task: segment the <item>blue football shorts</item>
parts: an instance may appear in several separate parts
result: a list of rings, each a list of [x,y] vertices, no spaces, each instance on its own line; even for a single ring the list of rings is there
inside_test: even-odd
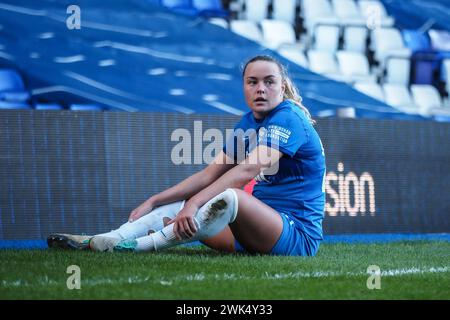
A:
[[[320,241],[312,239],[302,230],[296,227],[293,221],[292,221],[287,213],[279,213],[283,221],[283,228],[280,237],[269,254],[275,255],[292,256],[314,256],[317,252],[320,242]],[[235,239],[235,248],[236,252],[246,252],[245,248]]]

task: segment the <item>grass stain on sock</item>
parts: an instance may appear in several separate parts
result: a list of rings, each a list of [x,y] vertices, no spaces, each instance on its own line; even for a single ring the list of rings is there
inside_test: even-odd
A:
[[[212,220],[221,213],[223,214],[224,210],[228,205],[226,201],[222,199],[220,199],[211,204],[210,208],[206,211],[205,216],[204,222],[207,223]]]

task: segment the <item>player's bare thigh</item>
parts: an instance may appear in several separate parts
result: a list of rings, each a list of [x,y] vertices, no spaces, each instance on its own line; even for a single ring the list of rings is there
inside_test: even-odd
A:
[[[273,209],[254,197],[239,189],[234,189],[238,197],[238,212],[236,220],[217,235],[203,241],[203,243],[212,248],[223,251],[230,252],[235,251],[235,238],[248,252],[263,253],[269,253],[278,240],[281,234],[283,226],[283,221],[279,214]]]

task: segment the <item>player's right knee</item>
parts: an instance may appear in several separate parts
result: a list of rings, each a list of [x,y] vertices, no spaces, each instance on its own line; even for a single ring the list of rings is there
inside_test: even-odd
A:
[[[236,219],[238,207],[238,197],[236,193],[233,189],[230,188],[214,197],[203,206],[199,210],[195,215],[195,219],[198,229],[196,236],[199,239],[203,239],[211,237],[219,233],[227,225],[231,223]]]

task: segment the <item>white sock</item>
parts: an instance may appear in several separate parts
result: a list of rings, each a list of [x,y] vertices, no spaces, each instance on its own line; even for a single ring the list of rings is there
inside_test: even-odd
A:
[[[136,239],[137,243],[137,245],[135,249],[137,251],[154,251],[155,249],[154,240],[153,236],[149,235],[151,236],[146,236]]]
[[[198,210],[194,217],[194,220],[197,227],[197,231],[193,238],[178,240],[173,231],[173,224],[167,226],[153,234],[136,239],[138,244],[136,251],[159,251],[180,244],[208,238],[213,236],[220,232],[227,225],[235,220],[237,214],[238,204],[237,195],[233,189],[227,189],[227,190],[213,198]]]
[[[156,208],[149,213],[145,215],[133,222],[127,222],[118,228],[107,233],[99,234],[96,236],[101,236],[119,239],[121,240],[130,239],[136,239],[147,235],[151,232],[156,232],[160,230],[164,227],[165,220],[172,220],[184,206],[185,201],[179,201],[173,203],[161,206]]]

